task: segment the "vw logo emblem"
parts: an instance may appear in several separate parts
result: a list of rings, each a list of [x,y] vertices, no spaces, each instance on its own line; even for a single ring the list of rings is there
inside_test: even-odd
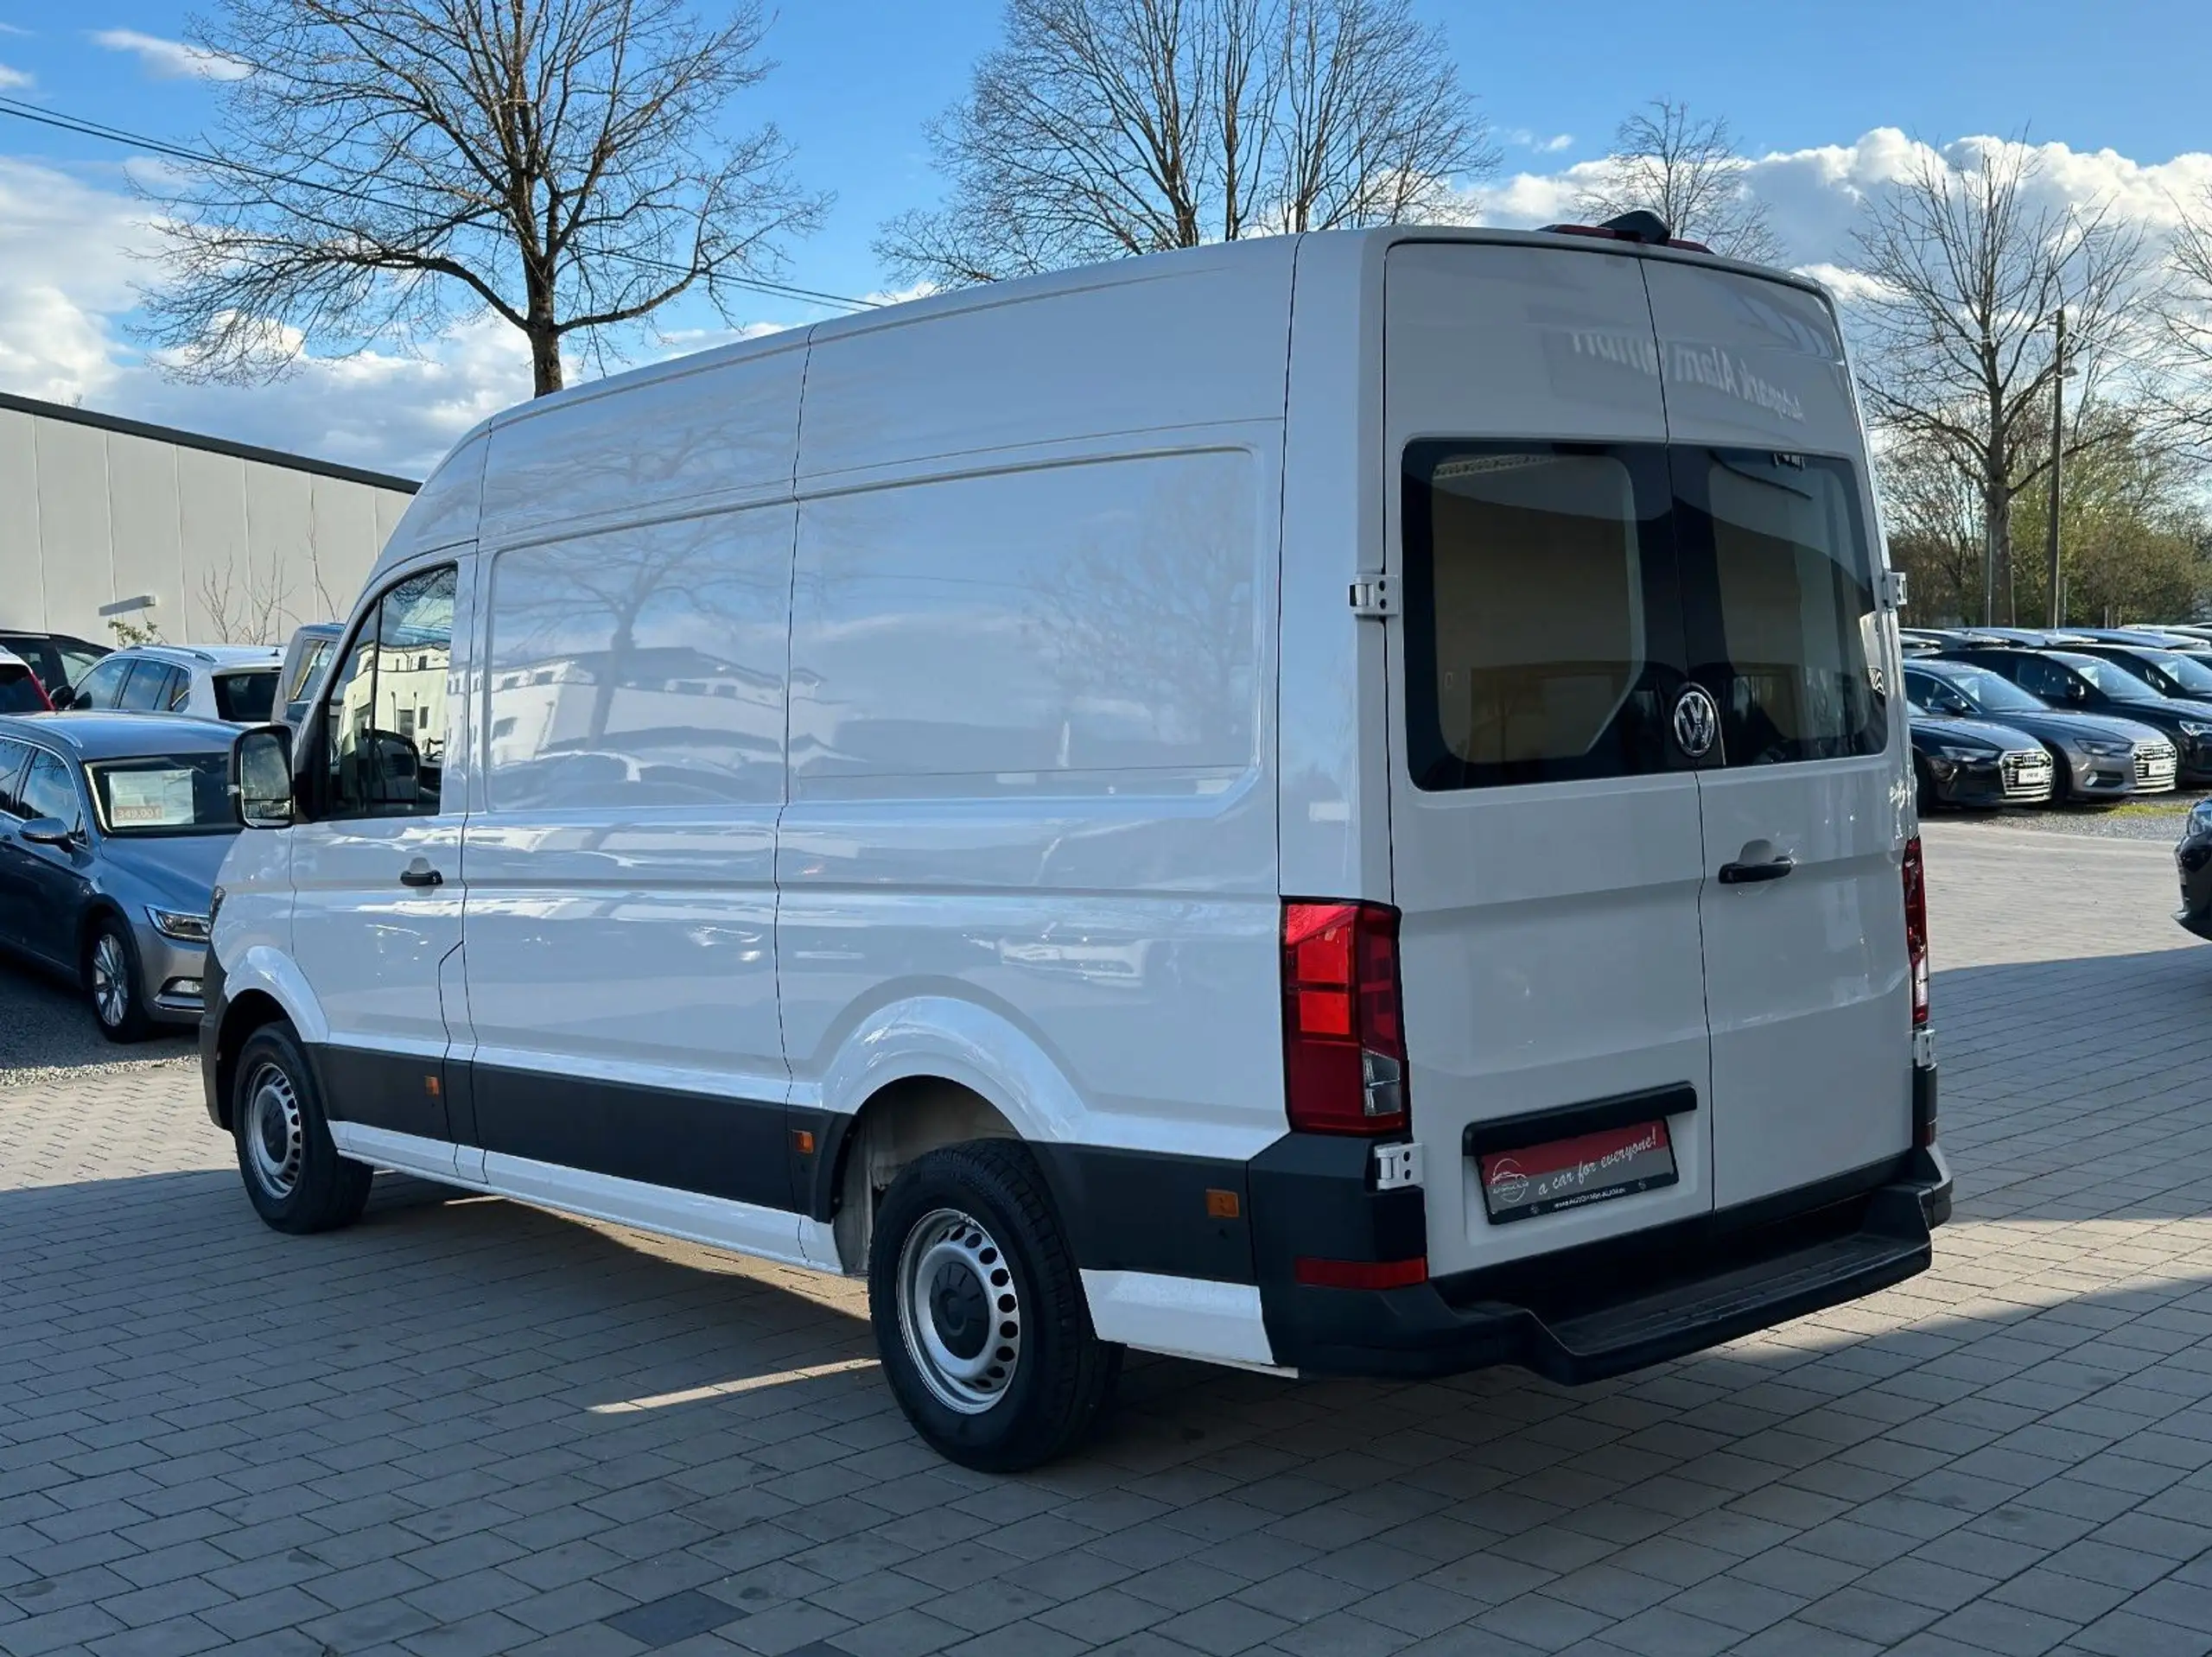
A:
[[[1681,751],[1691,759],[1702,759],[1713,746],[1719,733],[1719,716],[1718,708],[1710,694],[1694,684],[1685,690],[1677,702],[1673,714],[1673,730]]]

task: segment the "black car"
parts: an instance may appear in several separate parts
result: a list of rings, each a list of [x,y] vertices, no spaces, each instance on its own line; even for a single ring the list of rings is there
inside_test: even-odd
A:
[[[2199,936],[2212,941],[2212,799],[2199,802],[2190,811],[2176,852],[2183,905],[2174,917],[2183,927]]]
[[[73,689],[85,672],[99,659],[111,652],[111,649],[70,635],[29,631],[0,630],[0,649],[22,657],[51,699],[58,690]]]
[[[2212,783],[2212,701],[2171,697],[2116,662],[2082,650],[1991,650],[1950,651],[1946,657],[1987,668],[2056,708],[2122,718],[2162,732],[2176,749],[2177,779],[2185,784]]]
[[[2113,642],[2079,647],[2077,652],[2111,661],[2145,681],[2164,697],[2212,702],[2212,656],[2194,652],[2186,652],[2133,642]]]
[[[2063,801],[2109,801],[2173,789],[2174,746],[2158,730],[2128,720],[2053,708],[2007,678],[1967,662],[1942,657],[1908,659],[1904,670],[1908,702],[1942,717],[1984,720],[2023,732],[2041,743],[2055,762],[2054,797]]]
[[[2053,796],[2055,767],[2050,755],[2033,736],[2006,726],[1931,710],[1913,700],[1908,689],[1908,706],[1918,803],[1923,811],[1936,804],[1976,809],[2047,803]]]

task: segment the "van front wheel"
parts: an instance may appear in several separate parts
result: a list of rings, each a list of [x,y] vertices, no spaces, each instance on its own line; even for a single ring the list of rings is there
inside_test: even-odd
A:
[[[234,1065],[231,1112],[238,1165],[250,1200],[264,1222],[282,1232],[305,1234],[342,1227],[359,1218],[367,1200],[374,1172],[368,1165],[340,1157],[332,1139],[312,1070],[288,1026],[273,1023],[254,1032],[243,1045]]]
[[[1031,1155],[1015,1140],[981,1140],[931,1152],[904,1169],[884,1197],[874,1227],[869,1273],[872,1319],[885,1373],[898,1402],[921,1436],[949,1460],[982,1471],[1012,1472],[1036,1466],[1067,1452],[1086,1434],[1105,1403],[1120,1368],[1121,1349],[1099,1343],[1091,1326],[1079,1274]]]

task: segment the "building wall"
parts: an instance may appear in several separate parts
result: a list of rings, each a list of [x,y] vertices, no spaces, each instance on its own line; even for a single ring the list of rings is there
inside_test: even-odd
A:
[[[410,482],[10,398],[0,399],[0,627],[50,630],[113,643],[99,607],[143,594],[156,597],[155,609],[124,619],[156,625],[162,639],[176,643],[280,643],[303,621],[342,618],[415,489]]]

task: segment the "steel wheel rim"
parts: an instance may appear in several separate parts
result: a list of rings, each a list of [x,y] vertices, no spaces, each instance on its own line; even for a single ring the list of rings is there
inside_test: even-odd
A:
[[[899,1317],[904,1343],[925,1384],[938,1402],[961,1414],[981,1415],[1003,1398],[1018,1372],[1023,1345],[1022,1309],[1006,1254],[985,1228],[965,1212],[940,1208],[924,1216],[910,1231],[900,1253],[896,1284]]]
[[[247,1094],[245,1139],[252,1174],[268,1193],[280,1198],[289,1196],[296,1185],[303,1156],[303,1138],[298,1095],[289,1076],[275,1063],[264,1063],[253,1074]]]
[[[120,940],[111,932],[103,932],[95,943],[92,962],[92,991],[96,1011],[104,1024],[111,1028],[119,1027],[130,1013],[130,972]]]

